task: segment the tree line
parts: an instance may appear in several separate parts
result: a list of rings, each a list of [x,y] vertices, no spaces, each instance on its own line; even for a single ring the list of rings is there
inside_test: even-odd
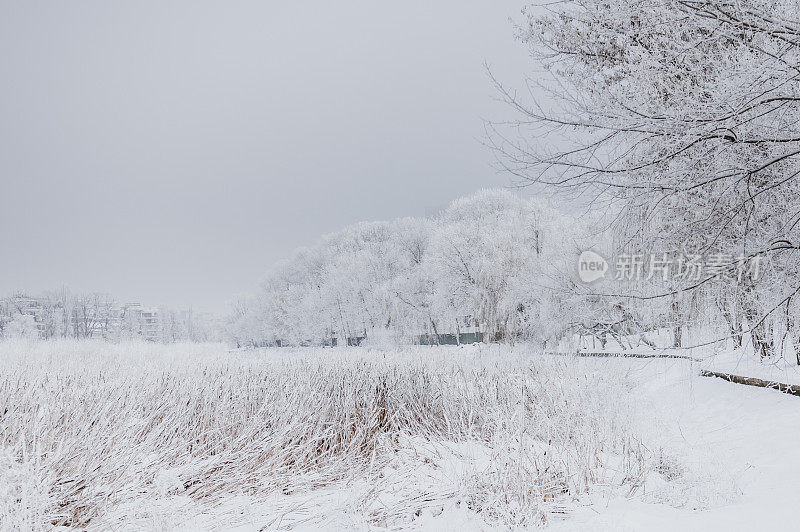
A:
[[[656,336],[669,331],[668,345],[684,346],[726,343],[729,347],[749,347],[761,358],[790,353],[800,358],[800,22],[794,0],[570,0],[526,8],[516,36],[530,50],[535,72],[521,91],[493,79],[498,93],[518,118],[487,125],[487,138],[501,168],[526,185],[581,205],[585,214],[577,220],[541,203],[490,190],[457,201],[438,217],[354,225],[301,252],[269,274],[255,296],[239,301],[229,321],[228,334],[237,345],[331,343],[331,339],[391,337],[402,342],[478,329],[485,341],[535,340],[551,346],[577,333],[605,342],[654,344]],[[609,274],[588,284],[575,279],[576,254],[591,249],[609,260]]]
[[[552,337],[542,313],[556,312],[560,302],[548,285],[560,281],[559,272],[569,268],[564,259],[573,245],[563,236],[570,224],[564,216],[536,200],[523,200],[505,191],[486,190],[455,202],[435,218],[408,218],[385,222],[359,223],[325,237],[318,245],[296,251],[293,257],[274,268],[262,282],[257,293],[236,303],[227,328],[232,341],[240,346],[269,345],[320,345],[380,338],[403,343],[419,341],[422,336],[434,344],[447,334],[459,339],[467,332],[490,341]]]
[[[19,292],[0,299],[0,338],[52,339],[65,338],[85,339],[90,338],[114,341],[138,339],[168,343],[179,341],[205,341],[218,340],[220,336],[220,327],[213,317],[188,310],[181,310],[164,307],[144,307],[140,304],[121,304],[112,295],[97,292],[87,293],[74,293],[65,287],[35,295]]]

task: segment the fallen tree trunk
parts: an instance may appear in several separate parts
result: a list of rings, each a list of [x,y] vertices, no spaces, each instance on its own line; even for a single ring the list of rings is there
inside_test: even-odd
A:
[[[701,376],[706,377],[714,377],[723,379],[735,383],[744,385],[768,388],[777,390],[781,392],[800,397],[800,385],[794,385],[773,381],[765,380],[761,379],[705,370],[701,370]]]
[[[544,353],[548,355],[565,356],[613,358],[664,358],[689,360],[699,362],[700,359],[686,355],[675,354],[671,353],[647,353],[625,352],[582,351],[574,352],[553,352],[547,351]]]
[[[773,381],[701,369],[700,374],[703,377],[714,377],[723,379],[730,382],[743,385],[767,388],[776,390],[791,395],[800,397],[800,384],[789,384]],[[580,357],[622,358],[659,359],[667,358],[688,360],[696,362],[702,362],[702,360],[697,358],[686,355],[682,355],[669,353],[642,353],[620,352],[544,352],[548,355]]]

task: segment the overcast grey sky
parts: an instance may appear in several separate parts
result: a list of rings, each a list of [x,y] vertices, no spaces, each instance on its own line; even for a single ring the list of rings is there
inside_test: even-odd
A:
[[[353,222],[425,214],[479,188],[509,183],[490,167],[491,156],[479,143],[483,121],[500,111],[483,68],[485,60],[502,79],[517,84],[529,66],[526,50],[514,39],[510,16],[518,21],[522,0],[332,1],[77,1],[0,0],[0,294],[20,288],[36,292],[66,284],[74,290],[108,291],[122,300],[222,311],[235,294],[252,291],[266,269],[296,248]]]

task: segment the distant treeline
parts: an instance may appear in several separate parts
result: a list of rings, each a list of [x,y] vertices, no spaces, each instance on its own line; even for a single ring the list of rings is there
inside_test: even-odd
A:
[[[177,310],[164,307],[146,307],[138,303],[119,303],[112,295],[101,293],[74,293],[65,288],[34,295],[19,293],[0,299],[0,338],[34,338],[45,339],[68,338],[93,338],[115,341],[129,339],[139,339],[162,342],[219,340],[221,328],[212,316],[187,310]]]

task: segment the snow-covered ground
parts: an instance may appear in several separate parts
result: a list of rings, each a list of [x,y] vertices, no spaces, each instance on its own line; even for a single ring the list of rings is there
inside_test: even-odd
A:
[[[652,420],[666,424],[669,436],[665,444],[683,448],[684,454],[678,461],[684,465],[692,463],[702,475],[687,482],[687,491],[674,493],[675,499],[666,498],[662,501],[648,493],[647,487],[633,497],[597,496],[591,498],[591,504],[573,512],[568,520],[552,528],[556,530],[748,530],[793,529],[796,525],[794,486],[800,470],[800,462],[796,450],[800,435],[800,399],[772,390],[729,383],[720,379],[696,377],[699,364],[680,361],[660,361],[615,360],[607,363],[628,365],[640,383],[642,396],[658,405]]]
[[[636,531],[793,529],[797,522],[795,486],[800,470],[797,446],[800,441],[800,399],[776,391],[733,384],[718,379],[698,377],[699,364],[679,360],[583,359],[571,362],[590,371],[608,371],[613,374],[624,374],[638,383],[635,392],[645,410],[650,412],[651,434],[660,434],[667,459],[647,475],[634,490],[622,490],[609,479],[609,485],[598,484],[591,493],[570,504],[563,520],[557,517],[544,524],[545,529],[556,531]],[[460,531],[493,529],[477,515],[450,503],[426,512],[411,524],[414,529]],[[487,455],[469,451],[459,456],[458,460],[478,462],[478,467],[487,467]],[[335,509],[348,497],[346,490],[323,498],[324,503]],[[352,520],[334,512],[338,516],[328,523],[332,528],[357,526]],[[241,530],[255,530],[254,526],[243,526]],[[449,456],[449,467],[453,467],[454,458]]]
[[[727,530],[792,526],[793,488],[800,466],[795,450],[800,438],[800,399],[771,390],[742,386],[698,375],[702,363],[669,359],[572,358],[541,355],[529,347],[478,346],[404,349],[285,349],[232,352],[217,344],[165,346],[138,344],[0,342],[0,411],[3,417],[0,463],[0,525],[44,529],[58,523],[100,529],[348,529],[490,530],[500,527],[544,527],[556,530]]]

